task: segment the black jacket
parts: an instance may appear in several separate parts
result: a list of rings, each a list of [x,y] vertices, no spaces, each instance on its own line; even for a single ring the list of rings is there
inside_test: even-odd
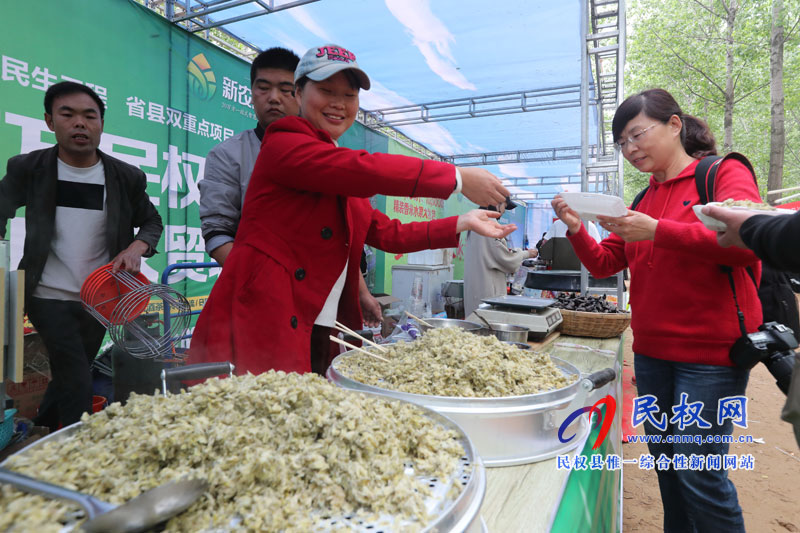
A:
[[[39,282],[51,247],[55,224],[57,181],[57,146],[16,156],[8,159],[6,176],[0,182],[0,238],[4,238],[8,219],[13,218],[18,208],[25,205],[26,232],[23,255],[18,268],[25,270],[25,295],[27,300]],[[154,254],[163,229],[162,220],[146,193],[146,178],[143,172],[135,167],[97,150],[103,163],[105,175],[107,215],[106,240],[112,258],[131,244],[135,239],[142,240],[151,247],[144,256],[149,257]],[[140,230],[134,237],[134,230],[137,226]]]
[[[778,270],[793,272],[800,271],[800,212],[795,214],[775,216],[769,215],[760,215],[752,216],[743,223],[740,229],[740,235],[744,243],[751,248],[757,257]]]

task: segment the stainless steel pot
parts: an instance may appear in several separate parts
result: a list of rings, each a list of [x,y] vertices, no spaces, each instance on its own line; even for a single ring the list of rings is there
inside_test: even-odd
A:
[[[484,334],[483,330],[489,330],[480,324],[464,320],[441,318],[425,318],[423,320],[435,328],[458,328],[478,334]],[[425,332],[432,328],[420,322],[418,325],[420,331]]]
[[[490,322],[491,328],[491,334],[498,338],[501,341],[507,342],[522,343],[527,342],[529,330],[530,329],[525,327],[516,325]]]
[[[586,417],[579,417],[565,433],[576,435],[567,443],[562,443],[558,437],[558,430],[567,416],[579,407],[583,407],[589,393],[616,378],[616,371],[608,368],[581,379],[581,372],[571,364],[556,358],[551,359],[566,375],[574,377],[574,381],[564,388],[530,395],[496,398],[449,397],[406,393],[365,384],[348,377],[339,371],[339,363],[354,350],[340,354],[335,358],[327,372],[328,379],[338,386],[349,389],[380,394],[422,405],[451,419],[462,427],[473,443],[487,468],[531,463],[547,459],[566,452],[578,445],[589,430]]]

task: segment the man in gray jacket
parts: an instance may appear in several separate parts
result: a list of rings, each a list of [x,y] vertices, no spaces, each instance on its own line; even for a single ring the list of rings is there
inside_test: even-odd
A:
[[[24,206],[26,231],[23,256],[18,267],[25,270],[25,297],[27,314],[47,348],[52,378],[35,421],[52,429],[78,421],[83,413],[91,410],[92,384],[89,366],[97,353],[105,333],[104,327],[81,307],[80,294],[81,284],[91,272],[111,261],[115,272],[121,269],[138,274],[142,258],[153,255],[163,229],[161,218],[146,193],[146,177],[141,170],[99,151],[105,106],[94,91],[80,83],[62,82],[50,87],[44,96],[45,121],[56,137],[57,146],[13,157],[8,162],[6,175],[0,183],[0,238],[4,238],[8,219],[13,218],[18,208]]]
[[[260,148],[266,128],[275,121],[286,116],[297,115],[299,108],[294,96],[294,72],[300,58],[291,51],[277,47],[268,49],[257,56],[251,66],[251,81],[252,103],[258,122],[255,128],[244,131],[215,146],[207,155],[203,180],[199,181],[201,229],[207,252],[222,267],[231,249],[240,219],[246,191]],[[359,289],[359,298],[365,322],[369,325],[379,325],[381,320],[380,304],[369,292],[362,276]]]
[[[294,71],[299,61],[298,56],[291,51],[281,48],[271,48],[258,55],[251,65],[251,86],[253,107],[258,121],[255,128],[246,130],[218,144],[207,155],[203,179],[199,183],[201,228],[207,252],[218,264],[223,265],[231,249],[239,223],[246,190],[257,158],[266,128],[273,122],[283,117],[297,115],[299,108],[294,96]]]
[[[516,272],[520,267],[524,259],[536,257],[538,253],[535,248],[527,250],[509,248],[505,239],[496,239],[482,236],[470,231],[467,235],[464,246],[464,309],[465,317],[469,317],[478,307],[483,299],[493,297],[502,296],[506,294],[508,275]],[[509,200],[506,204],[498,207],[492,206],[481,208],[493,211],[500,211],[501,215],[508,209],[513,209],[517,205]]]

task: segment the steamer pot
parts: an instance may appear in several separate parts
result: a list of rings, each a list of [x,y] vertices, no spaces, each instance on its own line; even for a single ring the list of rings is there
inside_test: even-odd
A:
[[[488,531],[479,513],[486,491],[486,475],[484,466],[473,444],[463,429],[446,417],[423,406],[425,416],[456,432],[466,454],[459,460],[458,471],[453,472],[450,479],[425,479],[432,492],[425,504],[435,515],[422,531],[426,533],[444,532],[463,533],[482,533]],[[352,530],[368,532],[379,531],[390,533],[395,529],[391,526],[396,524],[401,531],[404,524],[398,523],[390,516],[382,515],[379,523],[371,524],[363,521],[357,523],[358,518],[354,516],[351,524],[349,517],[330,517],[314,531],[340,531],[342,524],[348,524]],[[25,454],[47,443],[67,440],[81,430],[84,422],[77,422],[44,437],[17,451],[12,455]],[[448,489],[454,482],[464,485],[461,494],[453,501],[446,499]],[[230,530],[214,529],[221,533],[238,530],[239,517],[232,517]],[[77,524],[73,522],[65,527],[64,532],[72,531],[77,532]],[[377,396],[394,401],[403,401],[365,391],[360,391],[366,394]],[[4,466],[7,461],[3,461],[0,466]]]
[[[564,433],[576,436],[567,443],[562,443],[558,437],[558,430],[567,416],[579,407],[583,407],[590,392],[616,379],[616,372],[609,367],[582,378],[580,371],[568,362],[552,357],[552,361],[566,375],[575,378],[567,387],[530,395],[495,398],[452,397],[406,393],[382,388],[357,381],[340,372],[339,365],[343,359],[356,351],[348,351],[341,354],[334,359],[326,374],[330,381],[343,388],[384,395],[418,404],[433,410],[451,419],[466,432],[487,467],[509,466],[537,462],[565,453],[581,443],[590,428],[586,417],[578,417]]]

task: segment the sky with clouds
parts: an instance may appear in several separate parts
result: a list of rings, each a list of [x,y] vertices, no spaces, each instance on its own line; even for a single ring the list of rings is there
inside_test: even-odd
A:
[[[468,0],[321,0],[310,4],[227,25],[226,29],[263,49],[273,46],[286,46],[301,55],[309,48],[329,43],[340,45],[355,53],[360,67],[371,77],[372,89],[361,93],[361,107],[370,110],[565,86],[580,84],[579,0],[503,0],[499,2]],[[397,127],[406,135],[443,155],[580,146],[580,108],[569,108],[435,122]],[[502,177],[528,177],[579,174],[579,160],[555,162],[493,165],[485,168]],[[224,18],[254,10],[243,6],[225,12]],[[520,107],[515,101],[496,105]],[[525,186],[514,188],[524,192]]]

